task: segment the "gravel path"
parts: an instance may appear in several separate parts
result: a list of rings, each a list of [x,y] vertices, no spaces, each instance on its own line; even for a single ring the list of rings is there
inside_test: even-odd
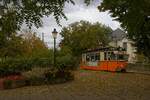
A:
[[[107,72],[93,71],[89,71],[82,70],[75,72],[75,80],[67,83],[54,85],[34,86],[19,88],[18,89],[4,90],[0,91],[0,100],[149,100],[150,98],[150,75],[139,74],[131,73],[115,73]]]

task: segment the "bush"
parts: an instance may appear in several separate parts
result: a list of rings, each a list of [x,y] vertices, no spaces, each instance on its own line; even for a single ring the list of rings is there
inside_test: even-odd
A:
[[[26,85],[37,85],[50,84],[63,83],[67,81],[75,79],[74,78],[74,77],[71,71],[67,70],[66,72],[66,70],[64,71],[56,69],[50,69],[46,70],[46,69],[44,70],[43,68],[40,72],[39,70],[41,69],[38,68],[36,68],[33,70],[25,73],[24,75],[26,78]]]
[[[25,82],[27,86],[30,85],[32,86],[45,84],[45,79],[41,77],[31,77],[27,79],[26,80]]]
[[[76,61],[74,57],[70,54],[66,54],[66,55],[58,57],[57,58],[56,62],[57,61],[56,67],[59,69],[65,70],[74,69],[72,68],[76,67]]]
[[[60,70],[54,70],[50,71],[46,73],[45,72],[45,77],[48,83],[52,84],[61,83],[71,80],[75,79],[74,78],[74,76],[71,71],[67,70],[68,71]]]
[[[50,58],[39,58],[41,59],[37,58],[22,58],[16,59],[18,58],[14,59],[12,58],[8,58],[2,61],[0,61],[0,77],[2,77],[14,74],[21,73],[25,71],[29,71],[30,70],[34,67],[36,66],[37,67],[44,67],[51,66],[52,64],[52,63]]]
[[[60,48],[62,49],[58,52],[56,60],[57,65],[55,66],[59,69],[63,70],[67,70],[70,69],[68,70],[72,69],[71,70],[75,68],[76,68],[78,63],[76,62],[80,59],[75,59],[77,58],[73,56],[72,53],[71,49],[69,47],[65,46],[62,48]]]
[[[43,74],[46,72],[44,71],[46,71],[50,68],[39,68],[35,67],[34,69],[33,67],[31,71],[28,71],[21,74],[26,78],[26,85],[40,85],[45,83],[45,78]]]

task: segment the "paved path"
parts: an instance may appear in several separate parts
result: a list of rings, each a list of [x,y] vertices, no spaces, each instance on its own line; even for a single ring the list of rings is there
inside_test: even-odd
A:
[[[0,91],[0,100],[149,100],[150,98],[150,75],[139,74],[131,73],[115,73],[107,72],[89,71],[85,71],[81,70],[76,72],[75,71],[75,76],[76,76],[74,81],[62,84],[52,85],[46,86],[48,85],[41,86],[37,86],[25,87],[16,89],[6,90]]]

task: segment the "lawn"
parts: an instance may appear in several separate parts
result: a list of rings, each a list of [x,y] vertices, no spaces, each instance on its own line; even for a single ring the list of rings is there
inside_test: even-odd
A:
[[[53,85],[33,86],[20,88],[8,90],[4,90],[0,91],[0,100],[149,100],[150,96],[150,75],[143,74],[129,73],[114,73],[108,72],[94,71],[81,70],[73,72],[75,73],[75,80],[73,81],[62,84]]]

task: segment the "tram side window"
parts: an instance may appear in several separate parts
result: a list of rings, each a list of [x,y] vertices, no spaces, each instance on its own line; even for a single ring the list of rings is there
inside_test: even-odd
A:
[[[86,61],[90,61],[90,55],[88,53],[86,56]]]
[[[96,61],[99,61],[100,59],[100,54],[98,53],[96,53],[95,58]]]
[[[100,54],[98,53],[90,53],[86,55],[86,61],[90,61],[94,62],[95,61],[99,61],[100,59]]]
[[[115,56],[114,52],[111,52],[111,60],[116,60],[116,54]]]
[[[104,55],[104,60],[116,60],[116,54],[113,53],[115,52],[105,52]]]
[[[107,60],[107,54],[108,53],[104,52],[104,60]]]
[[[108,52],[108,56],[107,54],[108,60],[111,60],[111,52]]]
[[[93,54],[91,54],[91,61],[95,61],[95,55]]]

